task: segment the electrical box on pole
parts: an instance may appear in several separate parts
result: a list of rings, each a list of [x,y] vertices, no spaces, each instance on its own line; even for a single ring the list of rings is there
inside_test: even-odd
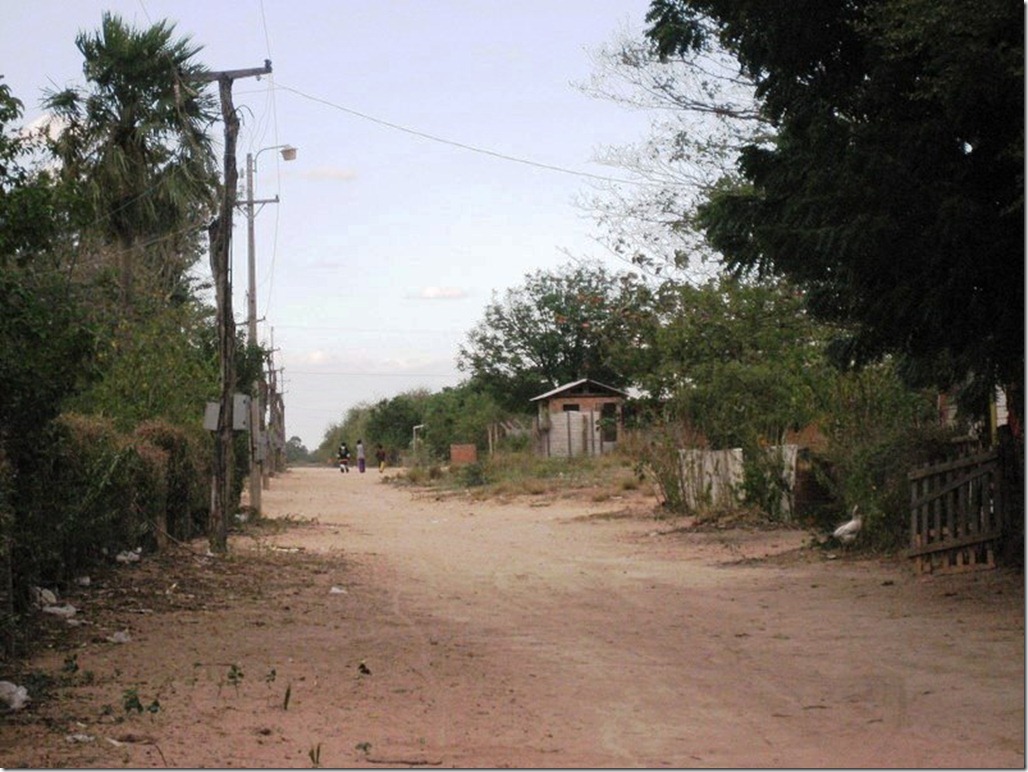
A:
[[[233,423],[232,430],[237,431],[247,431],[250,427],[249,413],[250,397],[245,394],[236,392],[233,396]],[[208,402],[205,407],[204,422],[204,428],[209,431],[217,431],[218,429],[221,407],[221,402]]]

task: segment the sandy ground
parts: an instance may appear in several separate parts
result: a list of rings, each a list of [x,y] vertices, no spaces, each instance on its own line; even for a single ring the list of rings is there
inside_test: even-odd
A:
[[[297,469],[274,479],[264,498],[265,513],[288,524],[234,537],[229,558],[204,558],[202,543],[113,569],[66,599],[78,607],[79,628],[54,619],[49,649],[19,675],[46,692],[27,709],[0,717],[0,767],[1025,767],[1024,577],[1000,571],[918,578],[904,561],[829,559],[801,531],[700,531],[648,515],[653,503],[636,492],[615,500],[533,498],[485,502],[386,485],[378,472],[343,475],[332,469]],[[108,640],[120,631],[131,639],[122,644]]]

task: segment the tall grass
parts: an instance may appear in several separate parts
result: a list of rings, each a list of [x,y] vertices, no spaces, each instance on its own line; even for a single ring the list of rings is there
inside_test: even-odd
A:
[[[614,495],[639,488],[639,479],[630,459],[618,453],[595,457],[557,458],[540,457],[529,451],[499,453],[475,463],[457,466],[444,470],[437,465],[409,467],[403,479],[407,483],[455,490],[468,489],[482,496],[519,495],[555,495],[588,489],[600,489],[593,495]]]

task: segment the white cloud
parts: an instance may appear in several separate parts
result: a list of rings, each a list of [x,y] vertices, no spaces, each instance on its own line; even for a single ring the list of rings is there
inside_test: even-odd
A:
[[[468,293],[464,290],[460,288],[450,287],[441,287],[429,286],[423,288],[410,297],[418,299],[435,300],[453,300],[468,298]]]
[[[320,258],[304,265],[304,269],[316,269],[333,270],[346,268],[348,264],[343,260],[333,260],[325,258]]]
[[[357,178],[357,172],[352,169],[322,166],[307,170],[300,173],[302,177],[313,180],[326,181],[349,181]]]
[[[45,112],[22,128],[19,133],[23,137],[35,137],[40,134],[44,134],[51,139],[55,139],[68,125],[66,120],[51,113]]]
[[[323,350],[314,350],[297,357],[298,364],[317,365],[321,365],[333,362],[333,357]]]

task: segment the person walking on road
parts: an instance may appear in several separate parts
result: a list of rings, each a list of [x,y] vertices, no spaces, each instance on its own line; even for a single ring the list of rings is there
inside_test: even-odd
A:
[[[366,466],[365,448],[362,439],[358,439],[356,449],[359,472],[364,474]]]
[[[378,464],[379,472],[382,473],[386,465],[387,453],[381,444],[378,444],[375,455]]]
[[[337,455],[339,464],[340,473],[349,473],[349,468],[350,452],[345,442],[341,442]]]

